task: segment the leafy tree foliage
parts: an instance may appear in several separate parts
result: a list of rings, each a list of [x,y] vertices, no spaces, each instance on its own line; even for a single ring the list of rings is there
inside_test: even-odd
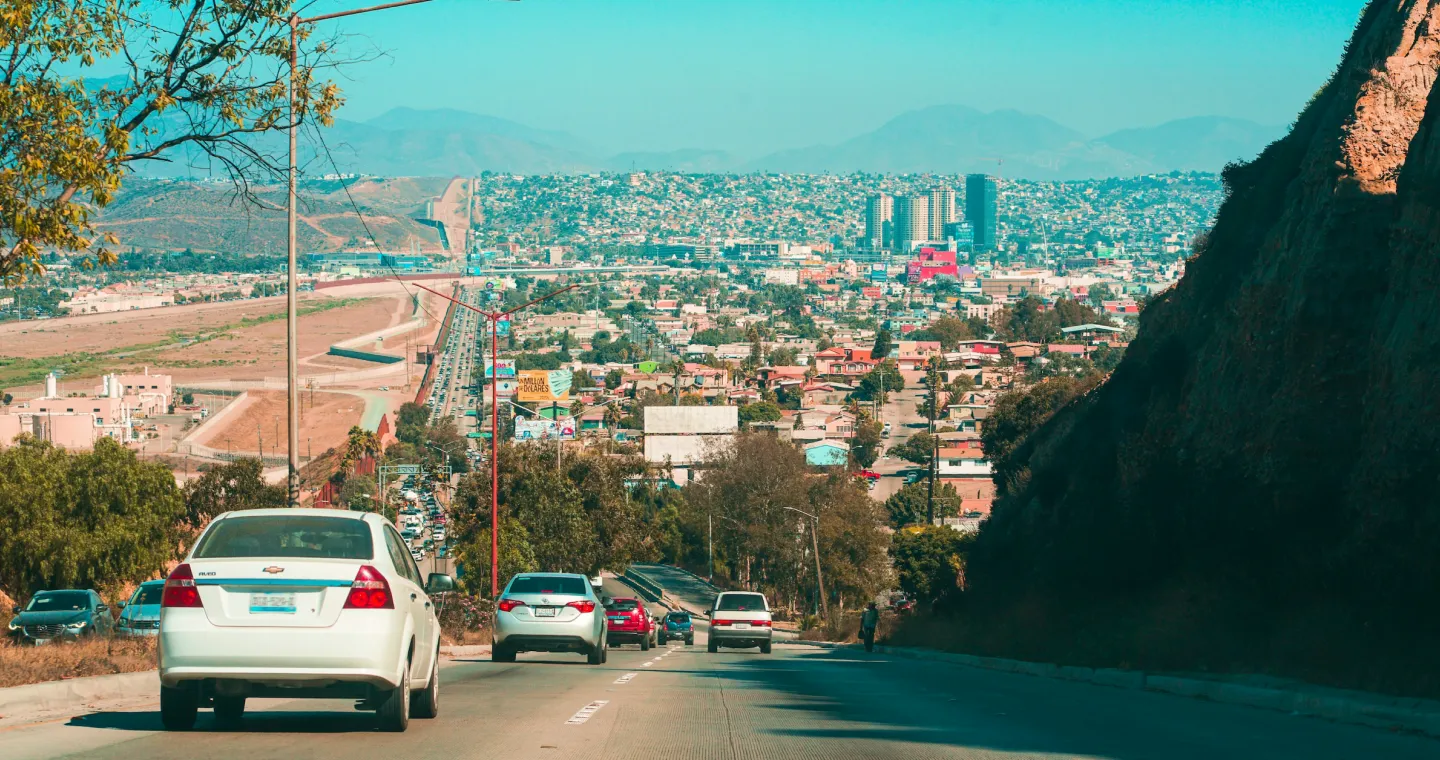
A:
[[[916,433],[902,443],[892,446],[889,451],[890,455],[914,463],[928,466],[931,460],[935,446],[935,439],[930,433],[923,431]]]
[[[883,328],[877,331],[875,342],[872,348],[871,355],[875,360],[883,360],[888,357],[893,347],[892,336],[888,329]]]
[[[604,381],[605,388],[612,391],[618,389],[623,382],[623,374],[617,368],[606,373]]]
[[[1028,296],[1005,307],[992,318],[992,324],[998,337],[1003,340],[1046,343],[1058,340],[1061,326],[1059,317],[1054,310],[1046,310],[1042,301],[1034,296]]]
[[[904,387],[904,378],[900,373],[895,362],[887,360],[878,365],[872,371],[861,378],[853,395],[857,400],[872,401],[878,400],[883,404],[890,393],[901,391]]]
[[[101,438],[90,452],[70,453],[47,442],[21,435],[14,445],[0,452],[0,588],[16,599],[24,599],[40,589],[76,587],[115,590],[122,584],[156,578],[175,555],[178,539],[175,529],[185,514],[185,504],[171,472],[163,465],[140,461],[131,450],[108,438]]]
[[[976,535],[938,526],[923,526],[904,529],[895,534],[890,550],[901,590],[921,600],[941,600],[962,590],[965,584],[965,562],[970,547]]]
[[[883,424],[877,420],[864,419],[856,425],[855,434],[851,441],[851,455],[858,465],[865,468],[870,468],[879,457],[882,441]]]
[[[1022,474],[1023,466],[1015,457],[1016,452],[1026,437],[1036,430],[1060,408],[1097,385],[1100,378],[1095,376],[1079,379],[1061,376],[1047,380],[1022,391],[1014,391],[1000,396],[986,421],[981,437],[983,448],[993,468],[993,477],[999,494],[1007,493],[1015,484],[1015,479]]]
[[[738,410],[739,421],[744,426],[748,426],[756,422],[770,422],[777,421],[783,418],[782,410],[776,403],[767,401],[760,401],[740,406]]]
[[[1113,320],[1104,312],[1091,307],[1079,301],[1063,298],[1056,301],[1054,308],[1062,328],[1088,324],[1113,325]]]
[[[269,484],[264,480],[261,460],[254,458],[246,458],[213,468],[188,483],[184,489],[184,522],[195,534],[215,517],[225,512],[264,508],[284,507],[287,503],[286,486]]]
[[[924,524],[929,513],[929,486],[927,481],[922,480],[907,485],[887,499],[884,505],[889,517],[889,524],[896,529],[906,526]],[[949,484],[937,481],[935,488],[935,516],[940,517],[953,517],[958,514],[959,502],[958,492]]]

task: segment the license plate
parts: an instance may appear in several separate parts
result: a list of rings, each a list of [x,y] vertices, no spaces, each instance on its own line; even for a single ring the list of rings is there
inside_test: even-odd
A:
[[[295,599],[295,593],[251,593],[249,611],[253,613],[271,613],[292,614],[296,612]]]
[[[750,625],[747,623],[738,623],[734,625],[736,629],[749,629]]]
[[[552,607],[535,607],[534,612],[536,617],[555,617],[557,614],[557,609]]]
[[[627,621],[627,618],[622,616],[613,616],[608,618],[609,621],[619,623],[623,623]]]

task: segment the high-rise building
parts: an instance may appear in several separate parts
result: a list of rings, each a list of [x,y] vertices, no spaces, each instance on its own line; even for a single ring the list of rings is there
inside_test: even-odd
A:
[[[894,226],[895,250],[907,254],[915,242],[929,241],[929,225],[930,221],[928,196],[899,196],[894,200]]]
[[[869,250],[880,250],[888,246],[887,225],[892,223],[894,211],[894,199],[885,193],[870,196],[867,200],[866,213],[865,240]]]
[[[998,186],[995,178],[984,174],[971,174],[966,176],[966,221],[971,225],[974,235],[974,248],[977,252],[994,250],[998,242],[998,215],[997,206]]]
[[[955,221],[955,194],[952,188],[942,186],[931,190],[929,196],[929,211],[927,240],[935,241],[944,240],[944,231],[947,225]]]

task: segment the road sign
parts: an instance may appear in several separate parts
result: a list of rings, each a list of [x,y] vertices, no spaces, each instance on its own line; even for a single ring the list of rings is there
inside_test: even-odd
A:
[[[405,464],[403,465],[393,465],[388,469],[392,474],[411,475],[417,475],[421,473],[421,465],[415,464]]]

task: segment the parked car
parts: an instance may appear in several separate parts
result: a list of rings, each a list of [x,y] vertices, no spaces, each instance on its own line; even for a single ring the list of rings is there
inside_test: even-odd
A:
[[[772,617],[764,595],[756,592],[723,592],[717,596],[712,609],[706,612],[711,617],[707,648],[710,653],[717,653],[719,645],[729,648],[759,647],[761,653],[770,654],[772,646]]]
[[[379,514],[319,509],[261,509],[223,514],[211,522],[185,560],[172,571],[163,588],[159,642],[160,712],[163,726],[170,730],[187,730],[194,725],[199,707],[213,706],[218,721],[239,721],[249,697],[354,699],[361,709],[375,710],[381,730],[404,731],[411,717],[432,718],[438,714],[439,625],[429,594],[454,589],[454,580],[443,573],[423,578],[396,530]]]
[[[87,635],[112,633],[114,622],[108,607],[95,590],[66,589],[37,592],[24,607],[14,607],[15,616],[8,625],[9,633],[16,642],[28,644],[44,644],[59,639],[75,639]]]
[[[514,662],[518,653],[527,651],[572,652],[586,655],[588,664],[599,665],[607,661],[608,643],[604,609],[584,575],[555,573],[525,573],[511,578],[497,604],[491,660],[498,662]]]
[[[693,622],[689,613],[677,610],[669,613],[665,616],[660,634],[660,643],[665,643],[672,639],[683,639],[686,645],[692,645],[694,640]]]
[[[642,651],[648,650],[655,635],[655,628],[651,617],[640,600],[629,597],[615,597],[605,606],[609,639],[616,644],[629,643],[637,643]]]
[[[126,636],[143,636],[150,637],[158,635],[162,595],[164,580],[152,580],[141,584],[126,603],[122,603],[122,610],[117,623],[117,633]]]

